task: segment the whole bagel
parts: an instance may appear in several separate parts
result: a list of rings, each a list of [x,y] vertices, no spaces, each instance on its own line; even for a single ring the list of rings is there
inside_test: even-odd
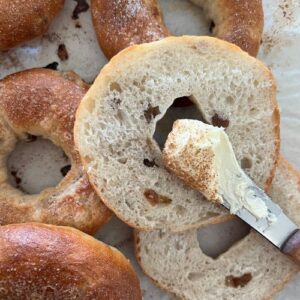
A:
[[[159,40],[171,35],[163,21],[162,15],[157,0],[91,0],[93,22],[99,43],[104,53],[109,59],[122,50],[133,44],[139,44]],[[256,56],[259,48],[264,22],[262,0],[190,0],[195,4],[203,9],[208,17],[211,21],[213,35],[219,38],[235,44],[252,56]]]
[[[21,43],[28,41],[41,35],[47,31],[51,22],[63,7],[64,3],[64,0],[45,0],[41,1],[15,0],[10,1],[4,0],[0,0],[0,51],[5,51],[18,45]]]
[[[36,222],[72,226],[89,233],[93,233],[110,218],[111,214],[93,190],[83,169],[77,152],[74,147],[73,136],[73,129],[76,109],[88,88],[74,73],[61,73],[46,69],[33,69],[11,75],[0,81],[0,210],[0,225],[15,223]],[[46,138],[62,148],[70,159],[72,164],[71,169],[57,186],[48,188],[38,194],[32,195],[26,194],[10,185],[6,165],[7,158],[14,148],[18,140],[27,138],[28,134]]]
[[[30,299],[65,300],[77,299],[82,300],[137,300],[141,299],[141,292],[137,276],[128,260],[117,250],[77,230],[71,228],[40,224],[19,224],[0,227],[0,298],[17,300]]]

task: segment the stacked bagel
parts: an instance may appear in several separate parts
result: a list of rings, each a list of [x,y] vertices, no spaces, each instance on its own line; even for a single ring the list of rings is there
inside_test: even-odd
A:
[[[233,217],[224,209],[207,201],[201,194],[188,187],[163,165],[161,150],[153,136],[157,124],[177,97],[189,96],[201,113],[205,122],[225,127],[238,161],[257,184],[268,190],[276,190],[272,195],[289,214],[296,224],[300,224],[297,212],[299,208],[299,176],[279,155],[279,113],[276,98],[275,82],[269,69],[260,62],[232,44],[209,37],[186,37],[170,37],[158,42],[131,47],[114,57],[104,68],[81,102],[76,114],[75,131],[75,141],[92,184],[107,206],[123,221],[135,228],[135,252],[142,268],[158,285],[184,299],[261,299],[270,298],[287,283],[298,270],[297,266],[256,233],[252,232],[226,252],[214,259],[202,252],[197,241],[197,229],[216,224],[224,224]],[[284,192],[288,195],[290,201],[282,202]],[[272,185],[275,171],[276,176]],[[287,191],[287,184],[291,185]]]
[[[107,57],[113,59],[102,69],[91,88],[72,72],[60,72],[44,69],[32,69],[13,74],[0,81],[0,187],[2,192],[0,198],[0,255],[0,299],[142,299],[138,277],[127,259],[115,249],[95,240],[86,234],[93,234],[110,219],[112,212],[123,221],[135,229],[135,246],[137,259],[145,273],[161,287],[183,299],[264,299],[273,295],[299,270],[296,266],[256,234],[252,232],[239,243],[214,260],[202,252],[197,241],[197,229],[214,224],[222,224],[234,218],[223,209],[209,202],[199,193],[188,187],[165,168],[158,143],[153,137],[156,127],[176,98],[188,97],[202,115],[204,121],[213,125],[225,127],[239,162],[258,185],[268,191],[299,226],[300,221],[296,212],[299,207],[300,175],[279,155],[279,112],[276,96],[275,82],[269,69],[253,57],[258,52],[263,26],[263,14],[261,0],[246,1],[192,0],[196,4],[203,8],[212,21],[214,37],[172,37],[165,25],[156,0],[91,0],[92,18],[100,46]],[[18,141],[29,136],[42,136],[62,148],[73,164],[70,170],[59,184],[36,195],[28,195],[10,185],[5,166],[6,160]],[[62,8],[64,1],[45,1],[34,3],[15,0],[9,8],[0,0],[0,7],[7,7],[0,12],[0,51],[5,51],[44,33],[52,20]],[[283,196],[288,193],[289,201],[282,202]],[[268,277],[268,283],[261,281],[262,276]],[[263,253],[269,253],[266,260]]]

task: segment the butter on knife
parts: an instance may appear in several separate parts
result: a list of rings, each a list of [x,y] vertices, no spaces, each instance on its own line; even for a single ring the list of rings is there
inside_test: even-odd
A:
[[[167,139],[163,153],[163,159],[166,166],[170,170],[190,186],[203,194],[208,200],[222,204],[234,214],[238,216],[250,225],[285,253],[290,255],[298,262],[300,262],[300,232],[296,225],[282,212],[281,208],[272,201],[264,191],[257,187],[253,181],[246,175],[237,162],[233,149],[228,137],[223,128],[215,127],[196,120],[179,120],[174,123],[173,128]]]

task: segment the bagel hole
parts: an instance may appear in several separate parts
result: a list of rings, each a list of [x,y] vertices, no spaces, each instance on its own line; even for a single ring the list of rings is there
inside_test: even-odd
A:
[[[157,122],[155,132],[153,136],[160,148],[162,150],[167,139],[168,135],[171,131],[174,122],[179,119],[186,119],[186,118],[190,119],[199,120],[203,122],[208,123],[204,119],[201,112],[193,102],[191,101],[193,97],[191,96],[180,97],[175,99],[172,104],[168,109],[162,119]],[[185,105],[187,102],[187,98],[189,102],[189,105]],[[172,105],[176,102],[176,106]]]
[[[25,138],[18,141],[15,148],[8,157],[7,164],[7,170],[9,183],[14,187],[20,190],[26,194],[37,194],[46,188],[55,186],[67,175],[71,168],[70,160],[61,148],[55,145],[49,140],[39,137],[33,135],[27,134]]]
[[[178,36],[185,35],[211,35],[209,30],[210,26],[210,21],[212,21],[207,18],[207,14],[200,6],[195,4],[191,1],[173,0],[160,0],[159,2],[163,16],[164,21],[171,33]]]
[[[222,254],[226,252],[235,244],[239,241],[246,237],[250,232],[250,226],[238,218],[235,218],[231,220],[220,224],[211,225],[201,228],[197,231],[197,235],[199,246],[204,254],[214,259],[216,259]]]

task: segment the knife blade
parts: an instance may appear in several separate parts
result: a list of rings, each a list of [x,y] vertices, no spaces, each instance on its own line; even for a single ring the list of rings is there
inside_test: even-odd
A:
[[[249,179],[251,183],[248,188],[252,191],[252,196],[256,197],[262,200],[266,205],[270,214],[274,215],[274,222],[272,222],[267,218],[258,219],[246,209],[242,208],[235,213],[236,215],[248,224],[283,252],[289,254],[286,249],[290,247],[289,242],[294,241],[293,250],[295,250],[298,246],[300,249],[300,236],[298,226],[293,222],[290,219],[282,210],[277,204],[273,202],[271,198],[261,189],[245,174]],[[226,208],[230,210],[230,205],[228,201],[223,198],[223,204]],[[295,241],[296,237],[298,237],[298,241]],[[297,260],[297,257],[292,257],[296,260]]]
[[[249,178],[253,184],[248,189],[252,189],[254,197],[259,198],[264,201],[268,208],[268,211],[275,216],[276,220],[275,222],[271,222],[266,218],[258,219],[245,208],[238,210],[235,214],[261,234],[277,247],[280,248],[282,247],[286,240],[294,231],[298,229],[297,225],[292,222],[284,213],[280,207],[272,201],[270,197],[261,189]],[[230,210],[230,204],[224,199],[223,205]]]
[[[278,205],[274,203],[270,197],[249,178],[239,164],[228,136],[224,129],[220,128],[195,120],[177,120],[173,125],[171,133],[169,134],[163,150],[163,160],[166,167],[191,187],[199,191],[208,200],[222,204],[228,209],[247,223],[277,247],[284,253],[290,255],[296,262],[300,264],[300,231],[297,226],[289,219]]]

